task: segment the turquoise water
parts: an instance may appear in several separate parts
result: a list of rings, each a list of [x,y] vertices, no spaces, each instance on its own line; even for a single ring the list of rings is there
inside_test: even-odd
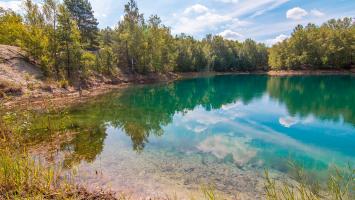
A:
[[[250,199],[258,197],[262,192],[262,175],[264,168],[279,174],[289,175],[292,170],[288,162],[296,163],[321,181],[331,166],[345,167],[349,164],[355,165],[355,76],[313,76],[271,77],[260,75],[227,75],[183,80],[172,83],[132,87],[102,96],[82,105],[70,108],[67,115],[68,123],[67,127],[74,127],[81,132],[61,145],[62,156],[66,165],[78,168],[83,182],[93,186],[105,186],[117,191],[122,191],[145,195],[158,195],[157,191],[164,194],[174,192],[181,194],[191,194],[199,189],[202,184],[215,184],[217,190],[230,197],[239,193]]]

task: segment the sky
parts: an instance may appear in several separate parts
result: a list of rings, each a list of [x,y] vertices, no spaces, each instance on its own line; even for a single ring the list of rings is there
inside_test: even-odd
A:
[[[207,34],[220,35],[228,39],[238,40],[242,41],[248,38],[271,45],[289,37],[293,29],[297,24],[301,24],[305,25],[310,22],[317,24],[321,24],[332,18],[355,17],[355,0],[137,0],[140,12],[144,14],[146,18],[153,14],[156,14],[161,17],[163,23],[171,28],[173,34],[185,33],[199,39],[203,38]],[[108,26],[114,27],[123,15],[124,4],[129,0],[90,0],[92,7],[99,22],[100,29]],[[21,0],[0,0],[0,7],[10,8],[21,13]],[[40,0],[34,0],[39,4]]]

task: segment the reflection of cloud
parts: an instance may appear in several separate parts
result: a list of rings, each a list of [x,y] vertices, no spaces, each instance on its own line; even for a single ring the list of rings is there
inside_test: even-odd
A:
[[[196,110],[186,113],[183,119],[183,122],[196,122],[200,124],[208,126],[209,125],[214,125],[218,123],[228,121],[228,119],[223,116],[210,114],[211,113],[206,113],[206,111],[201,109],[197,109],[199,110]]]
[[[249,118],[249,114],[245,114],[242,120],[236,120],[232,117],[238,113],[248,113],[255,106],[247,107],[243,106],[236,109],[222,110],[223,109],[207,111],[200,107],[186,113],[180,118],[181,125],[194,124],[202,127],[206,127],[212,130],[219,127],[228,127],[229,130],[233,130],[230,136],[224,136],[224,138],[232,139],[231,143],[236,142],[232,138],[238,135],[240,137],[250,138],[250,140],[261,140],[266,143],[275,144],[278,148],[281,146],[290,149],[305,153],[319,160],[328,159],[330,153],[334,154],[335,152],[324,148],[306,144],[283,133],[275,130],[269,126]],[[293,126],[296,122],[305,125],[316,122],[316,118],[311,115],[305,118],[295,117],[288,117],[280,118],[281,123],[285,126]],[[212,140],[208,140],[198,146],[201,151],[209,152],[219,156],[224,155],[218,146],[216,142],[206,143]],[[274,112],[275,115],[280,113],[275,111],[276,109],[271,106],[263,106],[262,104],[261,112]],[[209,145],[211,149],[207,148]],[[239,145],[243,147],[243,144]],[[248,146],[245,143],[244,146]]]
[[[279,119],[279,123],[283,126],[287,128],[293,127],[292,126],[297,124],[299,122],[298,119],[297,119],[293,117],[282,117]]]
[[[230,104],[222,105],[221,109],[224,110],[231,110],[239,107],[242,106],[242,102],[238,101],[236,103]]]
[[[186,129],[187,129],[196,133],[201,133],[207,130],[209,128],[205,126],[201,126],[199,125],[192,127],[194,126],[188,125],[187,124]]]
[[[221,111],[223,111],[224,116],[232,120],[237,118],[241,118],[246,116],[246,113],[240,111],[240,109],[243,105],[244,104],[240,101],[237,101],[237,102],[230,104],[223,105],[221,108]]]
[[[315,118],[313,116],[309,116],[301,121],[303,122],[301,123],[305,124],[309,124],[315,122]]]
[[[231,154],[235,163],[241,166],[245,164],[250,160],[256,155],[256,150],[251,148],[248,144],[249,140],[244,138],[239,137],[235,137],[233,138],[221,135],[215,135],[217,136],[212,136],[201,142],[197,147],[199,150],[204,152],[213,154],[215,156],[220,159],[222,159]]]
[[[305,124],[309,124],[314,122],[315,120],[313,116],[310,116],[306,118],[302,119],[297,118],[289,116],[287,117],[280,117],[279,119],[279,123],[283,126],[287,128],[289,128],[299,123]]]

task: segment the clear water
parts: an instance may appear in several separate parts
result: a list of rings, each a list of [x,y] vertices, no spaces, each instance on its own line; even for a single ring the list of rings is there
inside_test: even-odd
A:
[[[253,199],[262,196],[262,173],[265,168],[277,173],[290,174],[289,160],[301,166],[316,178],[322,179],[332,165],[343,167],[350,163],[354,167],[355,160],[355,76],[313,76],[271,77],[260,75],[226,75],[183,80],[172,83],[134,87],[118,91],[99,97],[92,101],[69,109],[63,127],[81,131],[77,134],[61,144],[61,155],[65,165],[78,168],[81,181],[91,186],[102,186],[136,195],[149,196],[169,194],[185,197],[196,195],[203,184],[215,186],[216,190],[228,197],[241,197]]]

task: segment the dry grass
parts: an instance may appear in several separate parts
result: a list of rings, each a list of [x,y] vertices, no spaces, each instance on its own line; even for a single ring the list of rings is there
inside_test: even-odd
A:
[[[1,80],[0,78],[0,98],[3,98],[9,95],[12,96],[17,96],[22,94],[23,92],[20,86],[13,84],[4,80]]]

